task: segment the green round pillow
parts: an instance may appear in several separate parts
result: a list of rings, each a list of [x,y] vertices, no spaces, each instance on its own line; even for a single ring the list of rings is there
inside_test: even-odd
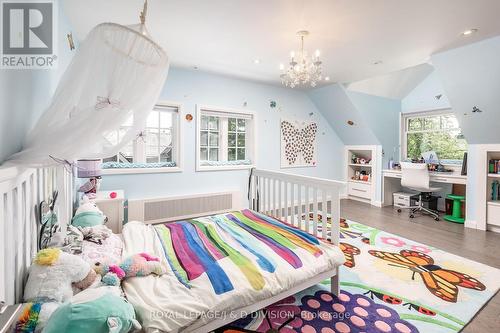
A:
[[[42,333],[62,333],[66,332],[77,333],[106,333],[110,332],[117,333],[125,333],[135,329],[140,329],[140,325],[135,318],[135,313],[131,304],[121,297],[117,296],[110,291],[109,287],[103,287],[88,289],[74,296],[71,301],[60,306],[50,317]]]

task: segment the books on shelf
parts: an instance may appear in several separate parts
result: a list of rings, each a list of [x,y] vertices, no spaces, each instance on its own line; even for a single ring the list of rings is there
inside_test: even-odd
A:
[[[500,160],[496,159],[490,159],[489,162],[488,169],[488,173],[499,173],[500,175]]]
[[[491,200],[496,201],[500,199],[500,182],[496,180],[494,182],[493,180],[491,187],[492,187],[491,192]]]

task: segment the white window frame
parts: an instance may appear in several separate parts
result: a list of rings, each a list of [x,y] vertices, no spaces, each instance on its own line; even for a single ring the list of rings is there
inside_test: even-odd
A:
[[[257,146],[257,124],[256,113],[252,111],[230,109],[204,105],[197,105],[196,116],[196,171],[212,171],[235,170],[244,170],[253,168],[256,164]],[[247,136],[245,141],[248,156],[249,156],[252,163],[247,165],[202,165],[200,156],[201,138],[201,116],[204,114],[210,114],[226,118],[231,118],[231,116],[249,119],[246,123],[250,125],[246,129]],[[226,136],[228,132],[228,121],[221,121],[219,124],[219,154],[223,154],[224,158],[227,159],[228,149],[228,145]]]
[[[183,126],[182,117],[183,113],[182,111],[183,107],[182,104],[176,102],[161,100],[156,103],[154,107],[165,107],[177,109],[177,117],[174,117],[173,122],[173,135],[177,144],[176,147],[174,144],[172,155],[176,165],[175,167],[140,168],[127,168],[105,169],[101,170],[103,175],[137,174],[169,173],[173,173],[182,172],[183,162],[184,157],[183,154],[183,144],[182,140]],[[143,144],[134,143],[134,155],[138,149],[145,149]],[[134,139],[135,142],[138,139]]]
[[[416,118],[433,116],[444,115],[455,115],[451,108],[445,108],[441,109],[437,109],[425,110],[415,112],[405,113],[401,113],[400,120],[400,160],[403,161],[408,159],[407,152],[407,123],[409,119]],[[449,163],[445,161],[441,164],[449,166],[461,166],[463,161],[453,160],[457,163]]]

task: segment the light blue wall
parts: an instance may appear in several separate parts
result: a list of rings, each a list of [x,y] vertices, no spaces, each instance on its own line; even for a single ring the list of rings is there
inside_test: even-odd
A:
[[[62,5],[59,5],[59,24],[57,33],[58,39],[58,50],[57,54],[59,63],[57,69],[43,70],[28,70],[0,69],[0,164],[9,156],[21,150],[23,141],[26,134],[48,105],[61,75],[71,60],[73,53],[69,50],[66,35],[71,31],[70,26],[62,11]]]
[[[442,81],[444,89],[449,99],[454,112],[459,120],[463,133],[470,144],[500,143],[500,95],[499,91],[500,83],[500,36],[492,38],[432,56],[432,61]],[[474,114],[470,111],[475,105],[484,112]]]
[[[363,116],[353,103],[343,85],[338,84],[334,84],[308,91],[308,94],[313,102],[327,120],[330,125],[341,139],[345,145],[370,145],[379,144],[379,141],[372,131],[369,125],[363,117]],[[348,119],[354,122],[353,126],[347,124]]]
[[[397,158],[393,151],[398,152],[399,142],[399,115],[401,111],[401,101],[357,92],[348,91],[348,95],[354,105],[360,113],[378,140],[379,144],[381,144],[384,152],[382,167],[386,168],[390,158]]]
[[[401,101],[401,108],[403,113],[446,108],[451,107],[450,103],[446,94],[442,83],[438,73],[434,70]],[[442,95],[440,99],[435,98],[439,95]]]
[[[343,174],[343,144],[308,97],[304,92],[271,85],[255,83],[192,70],[171,68],[160,99],[181,103],[183,116],[187,113],[195,115],[196,104],[255,111],[257,115],[257,167],[267,169],[280,170],[280,119],[289,117],[317,121],[319,126],[318,137],[318,167],[286,169],[281,171],[332,179],[341,179]],[[195,121],[188,123],[182,117],[183,132],[182,141],[184,153],[183,172],[171,174],[113,175],[103,177],[102,189],[124,189],[129,199],[140,198],[234,190],[242,191],[242,201],[246,195],[248,171],[213,171],[195,172]],[[274,109],[270,108],[269,103],[273,99],[279,106]]]

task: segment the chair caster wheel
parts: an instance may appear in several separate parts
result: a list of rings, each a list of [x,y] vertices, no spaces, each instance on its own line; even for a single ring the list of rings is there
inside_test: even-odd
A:
[[[401,209],[397,209],[397,212],[400,213],[403,211]]]
[[[414,218],[414,215],[412,214],[408,216],[410,217],[408,218]]]
[[[434,219],[435,221],[439,221],[440,220],[439,217],[435,217]]]

